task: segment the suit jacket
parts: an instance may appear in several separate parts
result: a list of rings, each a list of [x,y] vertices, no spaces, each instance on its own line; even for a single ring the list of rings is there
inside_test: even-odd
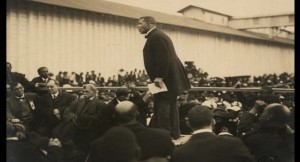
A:
[[[63,149],[56,146],[49,146],[47,152],[48,154],[46,155],[38,148],[29,142],[17,140],[7,140],[6,145],[7,153],[6,162],[55,162],[63,162]]]
[[[21,117],[22,111],[21,113],[20,104],[19,98],[18,100],[14,95],[12,96],[10,96],[6,101],[7,118],[13,119],[11,118],[17,118],[22,120]],[[25,99],[27,102],[33,113],[36,109],[37,104],[38,106],[38,100],[39,98],[37,94],[33,93],[25,93]],[[30,103],[32,102],[33,104]]]
[[[35,129],[36,126],[33,121],[32,124],[27,123],[27,119],[24,119],[22,114],[23,112],[21,106],[21,102],[13,95],[6,100],[6,107],[7,119],[11,119],[16,118],[20,119],[20,121],[24,123],[26,127],[30,126],[29,130],[31,129]],[[28,105],[33,116],[33,118],[29,120],[34,121],[36,121],[38,116],[37,111],[37,107],[39,104],[38,102],[39,98],[37,94],[33,93],[25,93],[25,98],[26,102]],[[30,125],[27,125],[28,124]],[[35,125],[32,125],[33,124]]]
[[[209,132],[199,133],[191,136],[191,138],[188,142],[176,149],[174,155],[173,162],[230,162],[254,162],[254,157],[250,154],[248,149],[243,143],[240,139],[233,137],[221,137]]]
[[[102,125],[101,121],[99,124],[99,119],[98,119],[100,115],[102,110],[105,108],[106,104],[101,101],[96,97],[94,97],[91,101],[87,102],[86,103],[85,99],[78,100],[72,104],[72,106],[66,109],[66,113],[65,111],[63,118],[63,122],[58,125],[59,129],[60,129],[63,136],[62,138],[68,137],[68,136],[72,138],[75,144],[77,145],[86,153],[88,152],[90,144],[90,142],[98,137],[99,137],[99,132],[101,129]]]
[[[48,90],[46,86],[37,86],[39,87],[35,87],[34,91],[38,94],[41,95],[47,94],[48,92]],[[37,77],[36,77],[32,79],[31,83],[35,86],[36,83],[46,83],[42,78],[41,76]],[[47,79],[50,80],[50,78]]]
[[[249,148],[250,152],[255,156],[257,161],[262,162],[266,162],[270,161],[275,162],[291,162],[295,161],[294,157],[295,153],[294,146],[294,135],[292,132],[291,134],[287,133],[279,133],[278,129],[271,128],[267,127],[263,127],[249,134],[244,137],[244,141],[245,145]]]
[[[153,29],[147,36],[147,40],[143,50],[144,62],[145,68],[152,83],[156,77],[162,78],[170,92],[178,95],[182,92],[190,88],[190,84],[184,67],[181,62],[177,56],[172,42],[170,38],[165,34],[157,29]]]
[[[106,108],[106,104],[101,101],[96,97],[94,97],[91,101],[87,102],[83,99],[78,100],[72,104],[72,106],[68,108],[63,116],[63,120],[66,122],[68,122],[72,120],[75,116],[75,120],[76,119],[74,124],[81,129],[88,129],[92,128],[97,129],[99,125],[98,120],[99,114]]]
[[[40,97],[40,103],[38,111],[40,118],[41,122],[40,126],[43,127],[53,127],[59,123],[59,121],[55,115],[53,114],[53,110],[56,109],[57,109],[61,112],[60,113],[62,117],[64,113],[66,108],[69,106],[71,106],[71,104],[75,99],[76,98],[72,95],[68,93],[64,92],[59,92],[58,96],[53,100],[52,96],[49,93],[44,95]]]

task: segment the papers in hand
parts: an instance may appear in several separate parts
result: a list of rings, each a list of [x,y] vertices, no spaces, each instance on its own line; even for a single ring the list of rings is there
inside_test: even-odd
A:
[[[149,89],[149,91],[153,94],[155,94],[161,92],[168,91],[168,90],[165,84],[163,83],[165,82],[161,82],[164,84],[162,84],[162,88],[155,86],[155,83],[151,83],[147,85]]]

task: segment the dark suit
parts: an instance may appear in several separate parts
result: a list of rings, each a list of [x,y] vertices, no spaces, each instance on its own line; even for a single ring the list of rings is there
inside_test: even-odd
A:
[[[121,125],[131,130],[135,135],[138,143],[141,148],[141,153],[140,160],[145,160],[151,157],[167,157],[167,154],[168,155],[172,156],[174,151],[174,145],[172,142],[171,137],[168,131],[163,130],[154,128],[150,128],[146,127],[140,123],[137,123],[133,124],[129,124]]]
[[[110,101],[107,105],[106,109],[103,110],[102,117],[100,117],[104,120],[102,120],[105,124],[106,130],[110,129],[112,127],[117,125],[116,120],[115,122],[113,116],[115,112],[115,107],[118,103],[118,101],[116,97]],[[135,92],[130,96],[129,101],[132,101],[138,108],[139,115],[138,116],[138,121],[145,126],[146,126],[146,104],[138,93],[139,92]]]
[[[174,150],[174,145],[172,142],[169,132],[160,129],[152,128],[145,127],[145,126],[138,122],[135,123],[119,125],[126,128],[132,131],[134,134],[141,149],[141,153],[140,160],[144,160],[149,158],[152,157],[163,157],[167,155],[172,155]],[[92,147],[102,139],[100,137],[92,142]]]
[[[165,34],[157,29],[154,29],[146,36],[147,40],[143,50],[144,62],[145,68],[149,77],[152,82],[157,78],[163,78],[163,82],[167,85],[168,92],[162,92],[154,95],[154,111],[153,120],[150,124],[154,127],[162,128],[168,130],[173,138],[177,138],[180,136],[179,125],[178,112],[176,103],[177,97],[180,93],[190,88],[189,80],[188,79],[184,67],[181,62],[177,56],[172,42],[170,38]]]
[[[99,115],[104,108],[105,110],[106,104],[102,102],[95,96],[92,100],[88,101],[84,99],[78,100],[72,104],[73,105],[65,110],[62,121],[55,129],[53,132],[55,135],[63,141],[67,139],[73,139],[75,144],[80,147],[87,153],[89,146],[91,141],[98,137],[100,129],[102,123],[98,122]]]
[[[253,162],[254,158],[249,152],[247,148],[239,138],[233,137],[221,137],[209,132],[202,132],[204,133],[199,133],[191,136],[191,138],[188,142],[183,145],[178,147],[175,151],[174,157],[172,162]]]
[[[7,117],[8,121],[10,119],[16,119],[14,118],[20,119],[20,120],[25,126],[28,131],[32,131],[36,129],[37,125],[37,113],[36,111],[38,103],[38,95],[34,93],[25,93],[25,99],[21,101],[22,100],[17,99],[14,95],[9,97],[6,102]]]
[[[40,97],[40,103],[38,111],[40,118],[41,123],[40,124],[39,129],[39,133],[45,136],[50,136],[53,129],[60,121],[57,118],[53,113],[54,108],[55,109],[58,109],[62,117],[66,108],[71,105],[71,104],[75,99],[76,98],[72,95],[68,93],[64,92],[59,92],[58,96],[54,99],[52,97],[49,93],[44,95]]]
[[[279,133],[278,129],[277,129],[265,127],[264,128],[260,128],[256,131],[249,134],[244,137],[244,141],[245,145],[249,148],[250,152],[255,156],[257,161],[262,162],[270,162],[268,161],[277,162],[291,162],[295,161],[294,157],[295,153],[294,146],[294,134],[283,133]]]
[[[63,152],[62,148],[55,146],[49,146],[47,152],[48,154],[46,155],[37,147],[30,143],[25,141],[15,140],[7,140],[6,145],[6,151],[7,153],[6,162],[63,162]]]
[[[48,90],[46,86],[37,86],[39,87],[35,87],[34,91],[41,96],[48,93]],[[32,79],[31,83],[35,86],[36,83],[45,83],[47,82],[43,80],[41,76],[37,77],[36,77]],[[48,80],[51,80],[49,77]]]

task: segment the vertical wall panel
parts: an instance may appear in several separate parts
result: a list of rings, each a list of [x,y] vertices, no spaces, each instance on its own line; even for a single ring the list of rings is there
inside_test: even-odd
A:
[[[115,16],[72,9],[28,2],[20,3],[16,4],[9,0],[7,11],[7,60],[11,62],[13,66],[13,70],[21,72],[26,74],[27,78],[31,79],[37,75],[36,69],[41,66],[47,66],[55,75],[60,71],[68,71],[70,74],[73,70],[78,73],[94,70],[106,77],[115,75],[120,68],[130,71],[134,69],[144,69],[143,64],[142,52],[144,44],[146,40],[136,29],[137,20]],[[176,50],[179,57],[182,61],[194,61],[196,66],[207,72],[212,76],[256,75],[261,75],[265,73],[269,73],[294,72],[294,47],[282,44],[237,37],[174,26],[160,24],[158,27],[169,35],[173,41]]]

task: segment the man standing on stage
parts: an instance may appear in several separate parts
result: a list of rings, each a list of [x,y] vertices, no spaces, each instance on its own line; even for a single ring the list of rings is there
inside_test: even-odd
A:
[[[150,126],[164,129],[168,130],[173,138],[176,139],[180,137],[179,122],[178,109],[176,103],[178,95],[184,91],[189,89],[190,85],[184,67],[176,54],[173,44],[170,38],[165,34],[156,28],[156,23],[154,18],[149,16],[141,17],[138,22],[137,28],[141,34],[146,34],[145,38],[147,39],[143,51],[144,61],[144,65],[150,79],[156,86],[161,88],[164,82],[168,90],[169,91],[154,94],[154,114],[152,118]]]

